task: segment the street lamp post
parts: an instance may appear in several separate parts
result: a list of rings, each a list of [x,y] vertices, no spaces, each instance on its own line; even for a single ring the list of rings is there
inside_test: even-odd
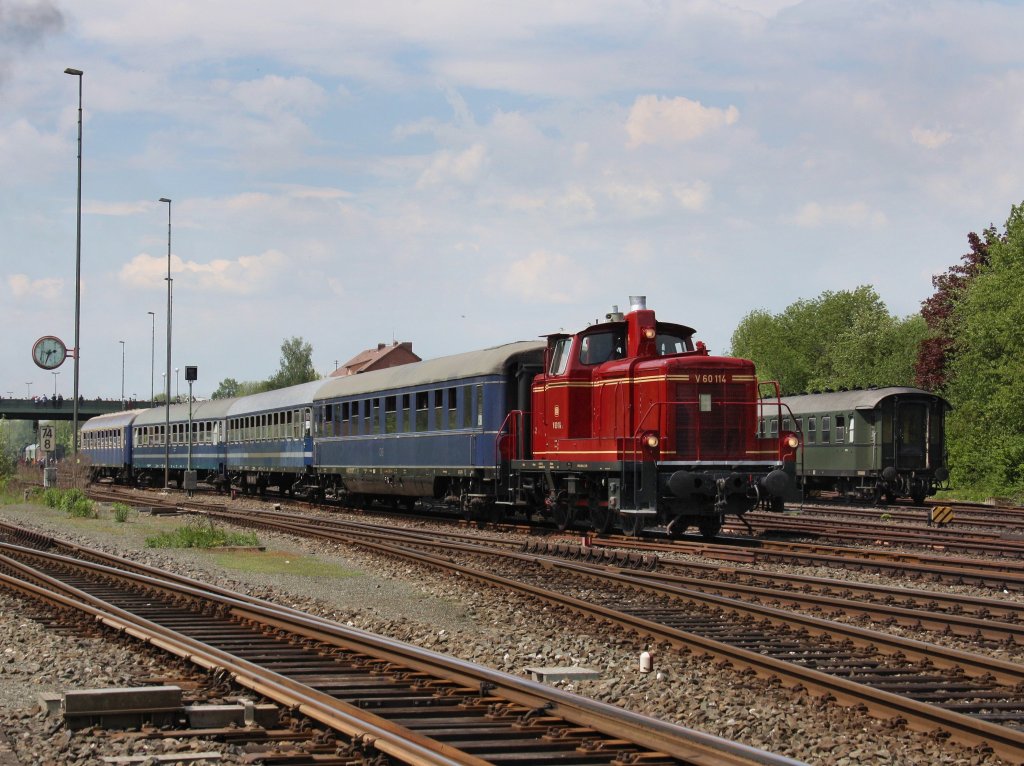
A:
[[[78,77],[79,92],[78,107],[78,148],[77,171],[77,216],[76,239],[75,321],[74,345],[73,424],[73,432],[72,436],[73,454],[77,457],[78,447],[79,399],[80,323],[81,248],[82,150],[82,95],[83,71],[72,68],[66,68],[64,73]]]
[[[165,489],[169,489],[169,455],[170,439],[169,416],[171,355],[172,343],[172,306],[171,255],[171,206],[172,200],[168,198],[160,198],[159,202],[168,204],[168,239],[167,262],[167,281],[168,285],[167,302],[167,327],[165,391]]]
[[[27,390],[27,398],[31,399],[31,382],[26,382]]]
[[[189,408],[188,441],[187,467],[185,487],[190,498],[193,494],[196,484],[196,477],[192,469],[192,444],[195,437],[193,429],[193,408],[192,385],[197,378],[197,366],[186,366],[186,378],[189,390]]]
[[[54,378],[54,393],[53,395],[55,401],[57,397],[57,376],[61,373],[58,371],[52,371]]]
[[[154,399],[154,380],[155,358],[155,312],[150,311],[146,313],[151,316],[151,387],[150,406],[152,406]]]
[[[175,373],[175,390],[176,402],[180,402],[180,393],[179,372],[179,368],[175,367],[174,369]]]
[[[125,407],[124,385],[125,369],[125,343],[124,339],[119,341],[122,347],[122,359],[121,382],[121,397],[122,409],[126,408]]]

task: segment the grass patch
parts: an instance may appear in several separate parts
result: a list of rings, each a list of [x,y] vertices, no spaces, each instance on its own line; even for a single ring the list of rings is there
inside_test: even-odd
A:
[[[145,539],[145,546],[151,548],[211,548],[229,546],[256,546],[260,544],[257,536],[253,533],[230,532],[215,526],[207,519],[201,519],[196,522]]]
[[[116,502],[112,506],[112,510],[114,521],[120,523],[126,522],[133,509],[124,503]]]
[[[80,490],[75,488],[64,490],[51,487],[45,490],[42,495],[43,505],[62,511],[72,517],[83,518],[98,518],[93,502]]]
[[[225,568],[248,573],[271,574],[292,574],[304,577],[314,577],[338,579],[362,576],[362,572],[350,569],[321,560],[315,557],[279,551],[256,552],[252,551],[214,553],[214,563]]]

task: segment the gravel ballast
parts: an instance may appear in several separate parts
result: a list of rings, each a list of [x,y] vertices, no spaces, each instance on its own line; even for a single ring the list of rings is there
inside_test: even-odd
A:
[[[259,533],[269,551],[316,559],[354,573],[351,577],[320,577],[242,572],[217,565],[208,551],[145,549],[145,537],[182,524],[182,519],[132,516],[126,524],[115,524],[106,512],[99,520],[73,519],[33,504],[0,507],[0,516],[79,544],[89,544],[131,559],[233,589],[515,674],[527,676],[526,667],[580,665],[602,671],[599,680],[557,683],[558,687],[814,764],[1002,764],[994,755],[952,744],[936,734],[914,732],[845,707],[784,688],[775,682],[721,667],[709,659],[646,643],[602,624],[587,623],[575,615],[543,607],[537,602],[401,561],[306,540]],[[3,595],[0,603],[0,727],[16,745],[17,754],[46,753],[53,742],[52,721],[35,712],[39,692],[128,685],[131,678],[153,673],[138,664],[149,659],[100,639],[80,639],[49,631],[21,614],[17,600]],[[638,656],[645,649],[654,655],[655,673],[639,673]],[[224,745],[203,744],[203,749],[225,750]],[[30,758],[20,763],[48,763]],[[77,733],[67,747],[77,746]]]

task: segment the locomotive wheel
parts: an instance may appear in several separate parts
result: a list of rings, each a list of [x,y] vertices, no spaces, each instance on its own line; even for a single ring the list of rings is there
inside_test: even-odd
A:
[[[628,536],[639,537],[642,533],[645,527],[645,517],[639,514],[626,514],[622,516],[623,534]]]
[[[926,495],[922,493],[916,493],[911,496],[912,501],[916,505],[924,505],[925,503]]]
[[[569,527],[572,521],[572,514],[567,504],[563,502],[557,502],[552,509],[552,516],[557,529],[562,532]]]
[[[720,533],[722,526],[722,519],[716,515],[711,517],[702,517],[698,522],[698,528],[702,537],[707,540],[712,540]]]
[[[614,520],[614,514],[606,507],[602,507],[595,499],[591,499],[589,506],[589,516],[590,526],[593,531],[599,535],[606,534],[612,529]]]

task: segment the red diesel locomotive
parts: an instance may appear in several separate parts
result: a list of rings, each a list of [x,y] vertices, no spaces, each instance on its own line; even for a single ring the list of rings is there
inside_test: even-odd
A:
[[[507,460],[508,505],[542,506],[561,529],[580,522],[601,533],[619,523],[626,534],[637,534],[648,525],[665,525],[674,536],[694,525],[706,539],[718,535],[726,513],[741,515],[761,503],[780,511],[779,500],[794,483],[797,436],[788,432],[765,438],[758,433],[761,417],[782,412],[775,385],[773,397],[763,398],[752,361],[711,355],[701,342],[694,343],[692,327],[658,321],[642,296],[631,297],[631,310],[625,315],[613,310],[604,321],[573,335],[559,333],[548,336],[543,372],[532,379],[530,415],[514,411],[507,420],[500,451]]]

